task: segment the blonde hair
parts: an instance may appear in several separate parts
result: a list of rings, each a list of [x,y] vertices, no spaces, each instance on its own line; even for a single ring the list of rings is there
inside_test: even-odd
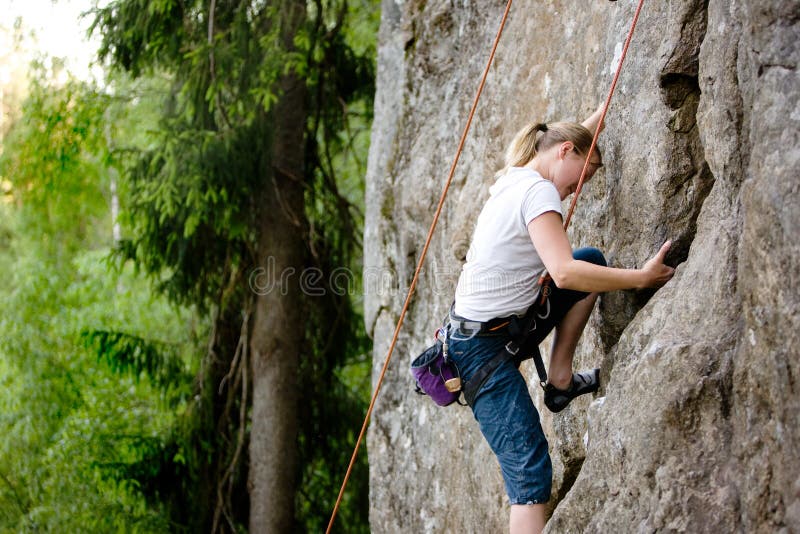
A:
[[[540,123],[532,123],[527,125],[518,132],[506,150],[505,161],[505,167],[498,172],[497,176],[501,175],[511,167],[517,167],[524,166],[534,158],[538,152],[543,151],[567,141],[572,142],[576,151],[581,155],[587,155],[593,138],[591,132],[581,124],[570,122],[558,122],[550,124]],[[597,145],[595,151],[602,162],[602,156]]]

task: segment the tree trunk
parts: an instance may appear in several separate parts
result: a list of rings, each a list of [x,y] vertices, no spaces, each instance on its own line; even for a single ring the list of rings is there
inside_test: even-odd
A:
[[[297,372],[305,325],[303,321],[303,296],[299,285],[306,252],[305,242],[307,223],[304,208],[303,176],[305,108],[305,84],[292,73],[281,79],[281,96],[271,112],[272,123],[270,168],[264,170],[269,182],[265,184],[261,205],[261,219],[258,258],[261,275],[253,322],[251,348],[253,375],[252,421],[250,435],[250,468],[248,479],[250,498],[250,532],[267,534],[292,532],[294,519],[294,503],[297,480],[296,452],[297,448]],[[284,41],[290,43],[305,13],[305,3],[292,0],[284,11]]]

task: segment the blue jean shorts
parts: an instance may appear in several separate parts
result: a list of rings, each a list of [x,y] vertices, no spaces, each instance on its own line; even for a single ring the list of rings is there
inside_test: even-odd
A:
[[[540,425],[539,416],[528,391],[525,378],[511,360],[502,363],[484,385],[471,408],[482,433],[499,461],[507,494],[511,504],[535,504],[548,502],[551,490],[552,470],[547,441]],[[484,364],[502,350],[508,339],[504,337],[485,337],[477,336],[470,339],[460,340],[456,338],[450,338],[450,356],[459,368],[463,381],[467,380]]]
[[[552,468],[547,441],[542,429],[539,416],[529,393],[526,381],[513,360],[506,360],[487,380],[476,397],[472,410],[483,434],[499,462],[510,504],[539,504],[549,501],[552,482]],[[468,381],[474,373],[500,352],[510,338],[504,335],[462,337],[456,333],[450,336],[450,357],[458,367],[463,382]],[[535,332],[522,347],[520,353],[530,353],[562,319],[574,304],[586,297],[588,293],[559,289],[553,284],[549,300],[550,310],[546,320],[540,320]],[[573,254],[576,259],[602,265],[606,264],[604,257],[597,249],[577,249]]]

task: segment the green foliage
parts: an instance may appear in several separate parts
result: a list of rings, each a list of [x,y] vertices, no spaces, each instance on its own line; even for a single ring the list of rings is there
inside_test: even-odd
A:
[[[194,6],[187,2],[168,0],[153,1],[149,0],[136,0],[125,2],[116,2],[104,8],[95,10],[96,18],[89,31],[100,31],[107,35],[115,28],[127,28],[125,38],[114,41],[108,38],[104,40],[98,53],[102,57],[112,56],[115,63],[138,78],[143,68],[152,69],[163,65],[169,67],[182,58],[185,35],[182,25],[184,15],[191,12]]]
[[[119,155],[124,165],[126,238],[116,247],[119,260],[133,260],[173,302],[191,306],[214,317],[214,336],[197,380],[201,397],[182,424],[195,449],[183,452],[190,478],[197,482],[195,502],[172,502],[173,510],[184,505],[201,518],[215,507],[221,476],[232,465],[238,429],[242,428],[241,383],[225,381],[237,350],[243,311],[249,309],[246,275],[257,263],[259,200],[281,192],[274,184],[271,152],[277,103],[282,96],[278,82],[289,72],[305,81],[305,174],[294,178],[304,183],[308,231],[300,236],[309,250],[305,263],[329,274],[338,268],[360,271],[359,240],[363,218],[363,186],[374,86],[375,37],[379,18],[378,0],[308,0],[300,30],[291,32],[290,17],[300,16],[288,1],[234,2],[117,0],[95,10],[93,30],[102,36],[100,56],[135,78],[166,74],[172,82],[161,100],[164,104],[159,127],[146,147]],[[300,484],[296,499],[298,528],[319,531],[332,507],[365,409],[369,388],[368,344],[355,296],[326,287],[325,295],[307,303],[308,319],[301,366],[299,387],[307,394],[299,408]],[[346,531],[367,531],[366,454],[361,454],[342,515]],[[119,368],[130,350],[146,355],[138,341],[131,346],[107,343]],[[246,495],[245,474],[239,465],[224,491]],[[229,523],[246,524],[246,505],[226,506]],[[151,455],[164,471],[170,471],[168,447],[160,447]],[[146,369],[147,355],[131,366],[124,369]]]
[[[374,82],[374,33],[377,29],[377,2],[314,2],[308,7],[313,16],[294,38],[295,49],[281,42],[282,3],[247,3],[217,4],[213,20],[214,38],[208,43],[209,14],[205,2],[145,2],[141,0],[118,0],[96,10],[93,30],[102,33],[101,56],[134,75],[159,69],[171,70],[175,80],[168,98],[160,131],[147,151],[129,155],[126,174],[130,184],[129,222],[132,238],[120,246],[121,257],[134,260],[149,273],[159,273],[161,288],[177,301],[196,304],[204,309],[212,304],[233,273],[253,264],[258,210],[254,204],[270,173],[271,105],[279,95],[274,82],[288,70],[297,71],[306,79],[310,101],[307,138],[309,202],[319,204],[312,209],[329,230],[320,240],[340,239],[334,234],[342,234],[344,243],[356,237],[358,224],[348,212],[342,224],[335,224],[342,213],[335,167],[343,163],[344,152],[358,163],[338,171],[351,181],[362,182]],[[360,55],[354,51],[356,37],[362,38]],[[350,202],[362,202],[356,193]]]
[[[252,245],[255,213],[251,180],[257,176],[250,155],[259,148],[250,129],[214,133],[209,131],[174,130],[170,127],[158,133],[159,142],[153,148],[138,154],[138,159],[128,167],[126,175],[130,191],[126,220],[134,237],[121,242],[119,249],[121,257],[133,260],[147,272],[157,274],[159,290],[165,292],[176,302],[193,303],[205,311],[228,280],[232,270],[249,256],[248,250]]]
[[[169,465],[179,466],[183,450],[177,419],[191,407],[189,395],[200,329],[190,311],[174,307],[163,298],[154,297],[146,281],[136,275],[131,264],[110,272],[107,259],[111,239],[109,179],[113,158],[106,141],[115,130],[109,122],[116,102],[95,88],[71,79],[63,87],[47,82],[48,73],[40,67],[20,120],[12,128],[0,160],[1,177],[11,183],[10,203],[0,203],[0,266],[9,278],[0,290],[5,311],[0,320],[0,433],[5,437],[0,444],[0,532],[56,531],[61,532],[172,531],[168,502],[148,497],[181,484],[181,478],[166,480],[170,472],[161,468],[164,454],[170,454]],[[126,116],[117,109],[114,119],[124,121]],[[145,374],[117,373],[138,368]]]
[[[71,79],[55,92],[45,82],[48,72],[40,62],[35,64],[30,93],[23,106],[23,118],[14,123],[4,143],[3,155],[0,159],[0,175],[10,182],[12,188],[8,193],[17,203],[23,222],[31,232],[40,232],[56,250],[62,245],[96,237],[93,233],[97,221],[107,210],[108,182],[103,170],[108,158],[103,135],[103,110],[109,105],[108,98],[91,87]]]
[[[138,381],[143,375],[150,379],[157,387],[164,389],[171,389],[191,383],[191,377],[185,374],[183,363],[175,352],[176,344],[161,342],[154,342],[141,337],[117,331],[99,330],[87,331],[80,333],[86,348],[95,350],[100,360],[105,362],[115,373],[128,374]]]
[[[195,346],[185,327],[189,316],[160,300],[152,300],[146,282],[133,275],[130,267],[118,276],[110,276],[104,260],[107,250],[76,254],[69,266],[49,261],[48,254],[19,232],[14,237],[13,285],[3,291],[3,300],[13,312],[4,314],[1,326],[7,334],[0,345],[2,380],[0,431],[4,437],[0,450],[0,473],[5,481],[0,487],[0,531],[65,531],[69,532],[152,531],[171,531],[162,503],[146,500],[147,482],[154,477],[135,470],[153,464],[149,456],[155,443],[168,442],[176,416],[185,410],[186,399],[130,377],[119,377],[112,368],[99,362],[95,353],[82,347],[81,333],[99,323],[158,336],[170,334],[185,354]],[[175,338],[176,332],[186,332],[183,339]]]
[[[269,127],[263,102],[274,99],[272,83],[285,67],[285,51],[275,45],[278,7],[266,5],[257,10],[245,2],[221,3],[214,12],[215,37],[209,45],[206,2],[150,2],[126,0],[113,2],[95,11],[94,30],[102,33],[102,44],[99,54],[134,76],[157,69],[168,71],[174,81],[166,97],[161,127],[146,150],[127,155],[126,178],[130,185],[128,216],[132,237],[119,246],[120,257],[133,260],[147,272],[159,276],[159,287],[177,302],[192,303],[207,311],[232,276],[253,260],[256,190],[261,186],[268,163]]]

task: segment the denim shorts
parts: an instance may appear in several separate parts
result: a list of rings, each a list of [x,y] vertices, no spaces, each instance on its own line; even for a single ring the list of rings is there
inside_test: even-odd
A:
[[[513,360],[506,360],[486,381],[476,397],[472,410],[483,434],[499,462],[510,504],[539,504],[549,501],[552,481],[552,468],[547,441],[542,429],[539,416],[529,393],[526,381]],[[501,351],[510,338],[504,335],[465,337],[453,332],[450,338],[450,356],[457,366],[464,382],[468,381],[474,373]],[[520,354],[529,354],[563,318],[574,304],[586,297],[588,293],[560,289],[551,283],[548,312],[545,319],[539,320],[535,332],[521,348]],[[601,252],[592,248],[575,250],[573,254],[576,259],[602,265],[607,264]]]
[[[551,490],[552,470],[547,441],[541,427],[538,414],[529,395],[525,378],[511,360],[502,363],[484,385],[471,408],[482,433],[499,461],[507,495],[511,504],[534,504],[548,502]],[[459,368],[463,381],[467,380],[484,364],[502,350],[508,339],[504,337],[489,337],[477,336],[470,339],[460,340],[456,338],[450,338],[450,356]]]

